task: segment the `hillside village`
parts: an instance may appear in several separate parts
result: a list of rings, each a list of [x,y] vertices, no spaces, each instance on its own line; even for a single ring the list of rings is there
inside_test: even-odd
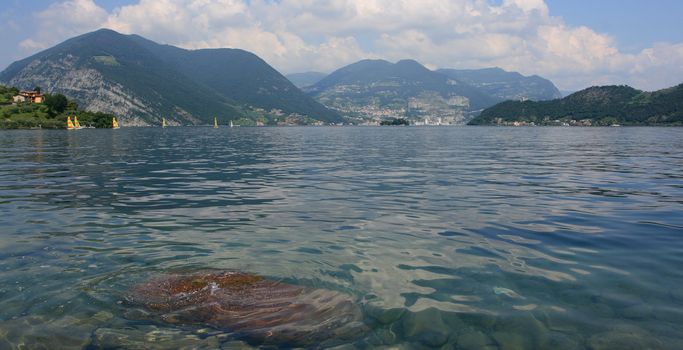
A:
[[[77,103],[61,94],[44,94],[39,87],[29,90],[20,90],[15,87],[8,87],[0,85],[0,129],[65,129],[67,125],[67,117],[72,116],[77,116],[84,127],[111,128],[113,115],[104,113],[85,111],[79,108]]]

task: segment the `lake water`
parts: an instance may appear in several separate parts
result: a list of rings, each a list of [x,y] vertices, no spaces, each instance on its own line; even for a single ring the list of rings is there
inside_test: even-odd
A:
[[[337,344],[344,349],[388,348],[523,349],[682,349],[683,341],[683,128],[656,128],[320,127],[294,128],[125,128],[118,130],[42,131],[0,131],[0,348],[247,348],[260,346],[223,330],[200,324],[176,324],[144,317],[144,311],[124,301],[131,286],[155,275],[181,270],[223,269],[244,271],[306,287],[330,289],[351,295],[361,308],[369,331]]]

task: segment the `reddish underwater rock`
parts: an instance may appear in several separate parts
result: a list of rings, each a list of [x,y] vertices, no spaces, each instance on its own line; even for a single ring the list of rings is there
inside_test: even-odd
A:
[[[339,292],[323,289],[313,289],[266,279],[260,276],[233,271],[189,273],[187,274],[164,274],[134,286],[130,291],[128,299],[158,314],[164,322],[187,324],[205,324],[210,326],[235,332],[249,339],[268,344],[290,344],[300,346],[347,340],[364,333],[365,327],[362,322],[362,312],[351,296]]]

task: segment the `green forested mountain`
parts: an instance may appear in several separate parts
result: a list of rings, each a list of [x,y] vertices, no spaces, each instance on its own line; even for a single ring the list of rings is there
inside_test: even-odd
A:
[[[160,45],[138,36],[132,38],[186,76],[190,77],[237,104],[245,104],[268,110],[280,110],[286,114],[299,114],[327,122],[340,122],[340,116],[329,110],[305,94],[295,86],[286,78],[260,58],[252,53],[238,49],[206,49],[190,51],[167,45]]]
[[[316,72],[305,72],[303,73],[294,73],[286,75],[286,78],[290,80],[294,85],[300,88],[310,86],[316,83],[326,77],[327,75],[326,73]]]
[[[492,105],[501,100],[483,92],[468,84],[451,79],[445,75],[430,70],[413,60],[403,60],[393,64],[383,60],[363,60],[339,69],[315,84],[303,89],[328,107],[350,116],[362,119],[380,120],[392,117],[404,117],[414,119],[433,118],[448,119],[450,123],[464,120],[467,114]]]
[[[242,50],[219,49],[215,50],[187,50],[165,45],[160,45],[135,35],[123,35],[113,31],[103,29],[68,40],[54,47],[12,64],[0,74],[0,82],[24,89],[40,86],[47,92],[61,93],[76,100],[84,109],[113,113],[120,116],[123,124],[134,125],[156,124],[163,116],[172,123],[185,124],[209,124],[215,116],[223,120],[246,118],[272,122],[289,117],[337,122],[341,119],[338,114],[327,109],[304,94],[285,78],[257,56]]]
[[[437,72],[444,74],[455,80],[463,82],[476,87],[488,94],[496,97],[502,100],[549,100],[563,97],[560,92],[552,82],[536,75],[528,77],[516,72],[509,72],[499,68],[486,68],[484,69],[439,69]]]
[[[653,92],[645,92],[626,86],[610,86],[592,87],[572,94],[564,98],[555,100],[534,102],[530,101],[506,101],[485,110],[470,122],[471,125],[505,125],[516,122],[528,123],[532,122],[537,125],[551,125],[559,123],[572,123],[580,121],[579,125],[683,125],[683,84],[674,87]]]

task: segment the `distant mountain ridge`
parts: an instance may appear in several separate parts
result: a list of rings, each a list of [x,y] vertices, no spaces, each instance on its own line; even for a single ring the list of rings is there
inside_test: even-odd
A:
[[[462,96],[471,97],[473,108],[479,108],[497,100],[482,93],[470,86],[456,83],[444,76],[428,69],[416,61],[407,59],[393,63],[383,60],[363,60],[339,69],[307,89],[309,93],[327,89],[333,86],[343,84],[375,84],[369,89],[379,91],[394,90],[400,97],[410,97],[427,89],[441,93],[444,98],[447,93],[458,94]],[[380,81],[384,81],[388,84],[381,87]],[[391,84],[403,84],[397,86]]]
[[[326,73],[316,72],[304,72],[302,73],[294,73],[286,75],[286,78],[290,80],[294,85],[300,88],[310,86],[316,83],[326,77],[327,75]]]
[[[415,123],[462,124],[482,110],[506,99],[525,99],[542,100],[562,97],[552,82],[537,76],[527,77],[515,72],[507,72],[499,68],[472,70],[441,69],[433,71],[413,60],[403,60],[393,63],[383,60],[362,60],[339,69],[312,85],[303,87],[304,91],[329,108],[356,119],[360,122],[375,122],[392,117],[409,118]]]
[[[363,60],[353,64],[340,68],[315,84],[303,90],[328,107],[347,115],[365,120],[379,120],[391,117],[407,117],[416,120],[432,118],[451,123],[463,123],[467,114],[494,104],[501,100],[483,93],[475,87],[453,80],[442,74],[430,70],[413,60],[403,60],[393,63],[383,60]]]
[[[478,88],[489,95],[494,96],[503,100],[548,100],[562,98],[562,94],[551,81],[535,75],[528,77],[516,72],[508,72],[500,68],[487,68],[483,69],[440,69],[436,71],[457,80],[469,84]]]
[[[81,106],[91,110],[111,113],[121,116],[123,124],[134,125],[158,124],[162,117],[176,124],[209,124],[215,118],[272,122],[286,119],[308,121],[340,122],[341,117],[303,93],[283,76],[254,54],[238,49],[219,49],[187,50],[167,45],[161,45],[136,35],[123,35],[111,30],[101,29],[68,40],[51,48],[12,64],[0,74],[0,82],[23,88],[42,87],[44,91],[62,93],[78,101]]]
[[[617,124],[622,125],[683,125],[683,83],[677,86],[652,92],[641,91],[628,86],[600,86],[592,87],[579,91],[561,99],[537,102],[529,101],[507,101],[496,105],[483,111],[479,116],[470,121],[470,125],[502,125],[534,123],[536,125],[587,125],[596,126]]]

